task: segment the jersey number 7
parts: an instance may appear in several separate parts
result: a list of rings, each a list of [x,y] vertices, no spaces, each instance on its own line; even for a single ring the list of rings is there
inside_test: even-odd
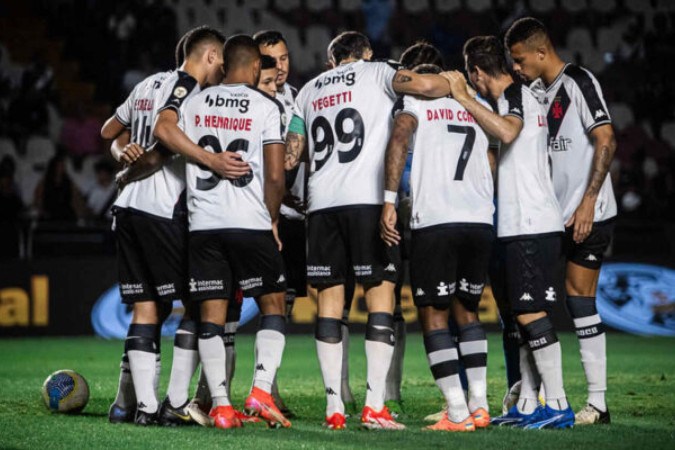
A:
[[[454,180],[463,180],[464,173],[474,145],[476,134],[475,129],[468,126],[448,125],[448,132],[455,133],[466,134],[465,139],[461,150],[454,177]]]

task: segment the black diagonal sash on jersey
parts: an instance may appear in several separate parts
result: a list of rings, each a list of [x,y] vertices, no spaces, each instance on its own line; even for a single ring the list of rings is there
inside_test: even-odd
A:
[[[570,98],[563,83],[561,85],[550,105],[547,115],[547,120],[549,131],[549,135],[551,139],[556,139],[562,123],[562,122],[569,108],[570,102]]]
[[[593,81],[587,72],[575,65],[570,64],[565,67],[565,74],[572,78],[577,85],[589,110],[593,116],[594,125],[590,129],[605,123],[610,123],[608,114],[604,106]]]

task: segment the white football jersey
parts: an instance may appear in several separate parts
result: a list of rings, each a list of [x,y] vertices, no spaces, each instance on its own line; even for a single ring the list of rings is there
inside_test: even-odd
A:
[[[394,108],[395,114],[409,114],[418,120],[412,148],[413,155],[410,179],[412,202],[411,229],[418,229],[441,224],[480,223],[492,225],[494,210],[494,185],[487,153],[489,142],[488,137],[472,116],[457,101],[450,97],[428,100],[423,100],[407,95],[399,99]],[[487,108],[492,109],[485,101],[479,100]]]
[[[309,213],[329,208],[357,205],[377,205],[383,203],[384,167],[384,157],[392,123],[390,115],[396,96],[391,83],[396,71],[389,63],[360,61],[341,65],[318,76],[304,86],[297,97],[295,114],[303,119],[307,128],[309,157],[308,208]]]
[[[541,79],[536,80],[531,86],[547,110],[547,119],[549,130],[549,145],[552,153],[553,179],[556,195],[563,211],[564,220],[568,221],[582,201],[590,179],[595,150],[589,133],[596,127],[612,123],[610,118],[599,83],[587,69],[571,64],[567,64],[552,84],[547,89]],[[610,219],[617,215],[617,207],[609,172],[596,198],[594,221],[599,222]]]
[[[300,163],[295,170],[287,172],[286,178],[287,182],[287,188],[290,194],[302,200],[305,198],[305,163]],[[297,89],[285,82],[283,92],[278,91],[275,98],[283,105],[287,119],[283,136],[285,137],[290,121],[294,114],[295,108],[295,99],[297,95]],[[284,217],[294,220],[303,220],[305,216],[294,209],[282,204],[280,212]]]
[[[560,232],[564,230],[561,211],[555,196],[551,175],[550,159],[547,142],[548,129],[544,110],[528,87],[514,82],[503,93],[496,103],[500,116],[513,116],[523,121],[523,127],[517,138],[510,144],[501,144],[499,152],[497,206],[498,238],[512,238],[530,235]]]
[[[131,130],[131,141],[146,149],[156,143],[153,133],[155,120],[161,111],[168,108],[173,109],[180,115],[181,108],[185,101],[201,89],[196,80],[183,71],[160,72],[145,79],[134,88],[127,99],[116,111],[116,119]],[[132,209],[163,218],[173,218],[181,196],[185,188],[185,163],[182,157],[174,156],[172,160],[164,165],[161,169],[144,179],[126,185],[114,203],[114,207]]]
[[[236,180],[222,179],[209,170],[189,161],[186,170],[189,231],[231,229],[260,230],[272,230],[271,217],[264,201],[264,144],[283,143],[282,134],[285,125],[282,121],[283,109],[281,104],[263,92],[244,84],[228,84],[207,88],[194,97],[185,105],[181,125],[188,137],[208,151],[214,152],[231,151],[239,153],[252,169],[250,173]]]

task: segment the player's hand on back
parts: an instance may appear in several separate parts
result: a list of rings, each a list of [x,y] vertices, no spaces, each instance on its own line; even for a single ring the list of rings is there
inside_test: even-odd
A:
[[[224,151],[225,152],[212,154],[210,168],[213,171],[218,175],[224,178],[235,179],[239,178],[247,174],[251,171],[249,164],[242,159],[240,154],[236,153],[237,152]]]
[[[574,226],[573,240],[577,243],[581,243],[588,237],[592,230],[594,220],[595,204],[595,198],[584,197],[581,203],[577,208],[572,216],[565,225],[567,227]]]
[[[381,237],[388,246],[398,245],[400,241],[400,235],[396,228],[397,218],[397,213],[394,204],[385,202],[383,206],[380,222]]]
[[[139,158],[144,154],[145,150],[139,145],[135,143],[130,143],[125,146],[123,151],[120,156],[121,161],[127,164],[131,165]]]

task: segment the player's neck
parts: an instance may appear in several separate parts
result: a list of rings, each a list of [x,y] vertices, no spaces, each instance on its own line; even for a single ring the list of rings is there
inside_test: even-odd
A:
[[[182,71],[186,73],[195,79],[202,88],[205,85],[207,80],[207,76],[206,71],[197,64],[193,62],[188,59],[184,63],[178,70]]]
[[[559,58],[557,54],[550,55],[551,60],[542,73],[541,77],[547,87],[553,83],[564,69],[566,63]]]
[[[512,76],[508,74],[501,74],[494,78],[491,78],[488,83],[488,91],[490,96],[493,100],[497,101],[502,94],[510,85],[514,83]]]
[[[233,70],[230,70],[223,80],[223,84],[245,84],[251,86],[256,86],[255,80],[251,74],[253,72],[250,70],[246,70],[237,69]]]

